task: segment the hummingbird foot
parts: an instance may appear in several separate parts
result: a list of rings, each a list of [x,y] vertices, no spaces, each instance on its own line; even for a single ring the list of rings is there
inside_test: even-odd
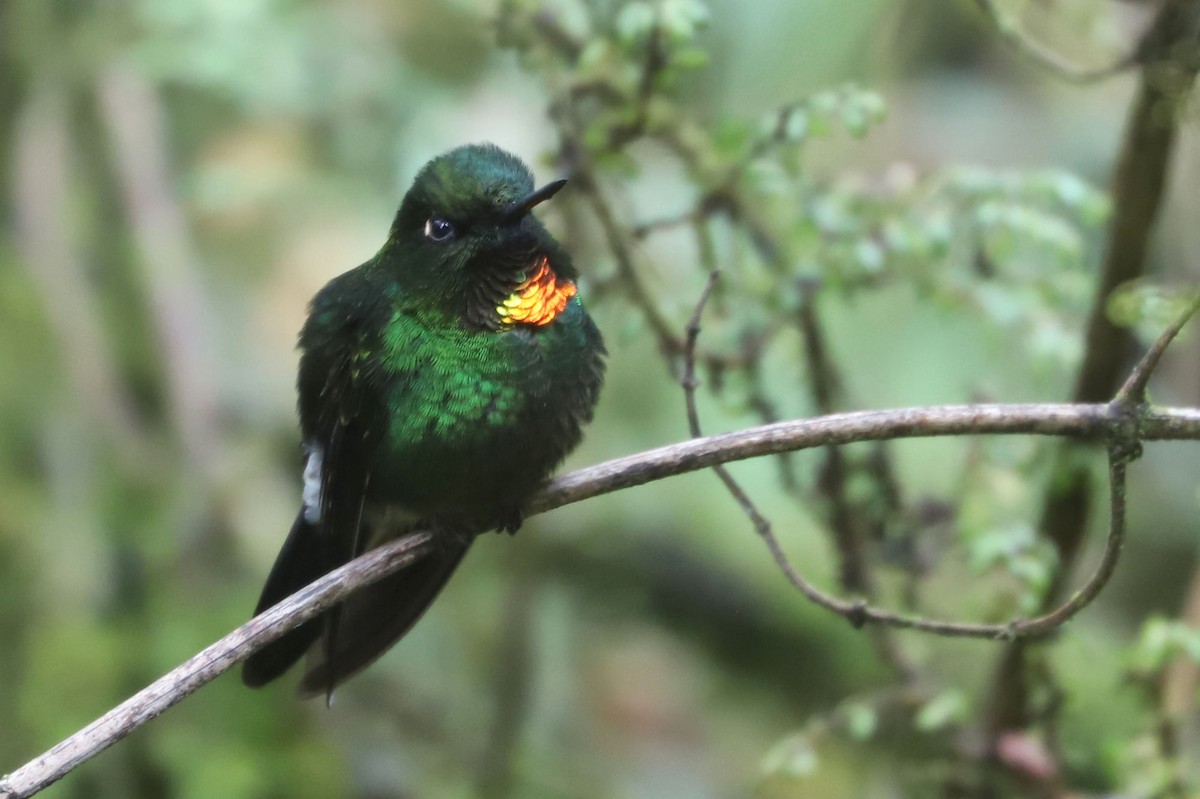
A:
[[[509,509],[501,515],[497,528],[497,532],[504,532],[510,535],[514,535],[522,525],[524,520],[524,515],[522,509],[518,506]]]

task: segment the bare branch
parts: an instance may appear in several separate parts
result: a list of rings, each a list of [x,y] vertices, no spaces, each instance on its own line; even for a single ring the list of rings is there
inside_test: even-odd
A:
[[[526,515],[541,513],[582,500],[671,476],[739,460],[792,450],[885,439],[974,434],[1036,434],[1102,440],[1129,434],[1129,424],[1107,404],[1017,404],[925,407],[848,413],[778,423],[677,443],[582,469],[554,480],[530,501]],[[418,533],[369,552],[320,579],[245,624],[41,756],[0,779],[0,799],[26,799],[179,702],[274,639],[340,601],[352,591],[385,577],[428,553],[433,544],[430,533]],[[1090,582],[1062,607],[1043,616],[1000,625],[943,622],[888,613],[826,595],[806,581],[788,565],[773,537],[765,539],[791,582],[811,600],[857,624],[876,623],[951,636],[1006,638],[1042,635],[1058,627],[1090,602],[1105,584],[1123,536],[1123,524],[1114,524],[1105,558]],[[1147,409],[1133,432],[1142,440],[1200,440],[1200,409]],[[1124,460],[1113,457],[1114,518],[1123,510]]]

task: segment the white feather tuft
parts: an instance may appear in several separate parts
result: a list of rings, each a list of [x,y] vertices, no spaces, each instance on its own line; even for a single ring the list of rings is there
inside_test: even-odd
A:
[[[323,451],[320,446],[313,444],[304,444],[308,455],[303,475],[304,482],[303,493],[303,514],[306,521],[311,524],[320,523],[321,509],[322,464]]]

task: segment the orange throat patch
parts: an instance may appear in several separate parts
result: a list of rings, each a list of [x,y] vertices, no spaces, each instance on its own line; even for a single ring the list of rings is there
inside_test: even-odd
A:
[[[538,326],[543,326],[553,321],[566,307],[568,300],[577,293],[576,284],[567,280],[559,280],[551,268],[548,258],[542,256],[535,261],[526,277],[496,309],[500,319],[500,324],[505,327],[520,323]]]

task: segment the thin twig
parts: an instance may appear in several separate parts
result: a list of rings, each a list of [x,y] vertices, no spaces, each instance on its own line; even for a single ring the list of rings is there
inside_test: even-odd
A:
[[[527,517],[582,500],[672,476],[738,460],[786,451],[871,440],[976,434],[1029,434],[1063,436],[1095,440],[1129,433],[1130,427],[1108,405],[1017,404],[1005,405],[944,406],[856,412],[773,424],[681,442],[582,469],[554,480],[531,500],[526,509]],[[96,721],[34,760],[0,779],[0,799],[25,799],[57,780],[290,629],[340,601],[352,591],[402,568],[432,549],[430,534],[418,533],[369,552],[316,581],[206,649]],[[789,580],[811,600],[857,624],[875,623],[949,636],[1000,639],[1043,635],[1057,628],[1093,599],[1112,570],[1109,556],[1084,588],[1060,608],[1036,618],[989,625],[939,621],[889,613],[826,595],[803,579],[789,564],[774,539],[766,539]],[[1133,432],[1142,440],[1200,440],[1200,409],[1164,408],[1145,410]],[[1123,489],[1124,461],[1115,461],[1113,485]],[[1123,505],[1123,490],[1114,491],[1114,515]],[[1115,525],[1116,543],[1109,548],[1115,556],[1124,526]]]
[[[641,275],[635,265],[632,247],[607,200],[602,192],[594,169],[582,146],[573,147],[572,168],[572,179],[581,184],[584,195],[590,203],[614,258],[621,284],[632,301],[640,308],[664,353],[677,356],[683,352],[683,344],[678,338],[648,289],[643,284]]]
[[[1127,445],[1115,446],[1109,448],[1110,516],[1110,527],[1101,561],[1084,586],[1062,604],[1050,611],[1029,620],[1013,622],[1009,626],[1011,637],[1024,639],[1038,637],[1057,629],[1095,599],[1111,577],[1124,544],[1126,508],[1126,468],[1129,458]]]
[[[632,237],[639,240],[644,239],[655,233],[674,229],[685,225],[694,224],[706,217],[700,209],[692,208],[684,212],[676,215],[662,217],[638,224],[631,228]]]
[[[703,437],[696,401],[697,380],[695,376],[695,351],[703,311],[719,277],[719,271],[714,270],[705,285],[686,330],[685,353],[685,366],[681,382],[684,389],[689,431],[693,438]],[[722,465],[714,465],[713,470],[752,523],[756,531],[766,542],[780,568],[786,573],[793,571],[772,530],[770,522],[761,513],[745,491],[726,468]]]
[[[763,539],[778,567],[796,587],[798,581],[803,582],[788,559],[773,531],[771,523],[758,509],[753,501],[724,465],[714,465],[713,470],[727,490],[751,522],[757,534]],[[698,384],[695,378],[695,349],[700,329],[700,322],[704,308],[720,274],[714,269],[705,285],[688,326],[685,350],[685,367],[682,382],[685,393],[689,430],[694,439],[702,435],[695,395]]]
[[[1151,376],[1169,345],[1200,307],[1200,294],[1197,294],[1188,304],[1175,320],[1156,340],[1132,371],[1126,381],[1118,391],[1115,401],[1123,405],[1144,403],[1146,399],[1146,390]]]
[[[702,291],[686,329],[686,335],[684,349],[684,367],[681,382],[684,389],[689,430],[694,439],[702,436],[695,395],[698,381],[695,375],[695,350],[701,328],[700,324],[703,312],[720,275],[719,270],[712,270]]]
[[[873,520],[856,508],[850,499],[847,486],[851,478],[851,469],[842,450],[837,447],[825,448],[820,468],[819,490],[825,501],[827,521],[838,552],[840,585],[844,593],[857,595],[870,604],[876,601],[876,583],[868,562],[864,527]],[[806,279],[799,286],[801,298],[796,315],[797,327],[801,334],[809,390],[819,414],[831,414],[840,403],[841,380],[828,349],[825,332],[820,322],[816,302],[820,283]],[[914,682],[918,669],[888,628],[879,627],[871,631],[871,643],[879,656],[904,682]],[[882,496],[891,487],[878,481],[871,473],[873,486]],[[887,456],[880,443],[876,452],[886,472]],[[889,504],[886,500],[882,504],[886,509]]]
[[[675,332],[650,290],[644,283],[634,255],[634,243],[619,222],[613,209],[600,185],[596,170],[579,137],[572,136],[573,142],[569,148],[568,159],[572,166],[572,178],[580,184],[596,218],[600,224],[606,242],[613,255],[618,275],[618,282],[626,294],[641,311],[659,343],[660,350],[669,357],[677,358],[683,354],[685,345]],[[702,360],[712,368],[728,368],[740,366],[738,355],[704,354]],[[569,121],[568,125],[575,126],[577,121]]]
[[[864,514],[856,511],[848,492],[851,468],[841,448],[833,446],[824,449],[818,487],[826,509],[827,522],[838,553],[839,581],[843,593],[855,595],[867,603],[875,603],[877,596],[875,580],[869,565],[864,537]],[[816,301],[819,283],[815,281],[802,281],[799,287],[801,298],[795,317],[801,336],[809,391],[819,414],[832,413],[840,402],[841,380],[828,349],[825,332],[818,316]],[[889,628],[880,626],[870,630],[870,641],[878,656],[907,684],[917,680],[918,669]],[[875,488],[886,488],[875,482]]]
[[[774,533],[770,522],[758,509],[749,496],[724,465],[715,465],[712,469],[751,522],[757,534],[763,539],[778,567],[792,584],[810,599],[827,607],[840,601],[826,596],[801,577],[791,563]],[[719,276],[719,271],[714,270],[710,275],[697,303],[686,331],[685,354],[685,366],[681,382],[684,390],[689,430],[694,439],[703,436],[696,402],[695,351],[703,311]]]
[[[868,568],[863,539],[847,494],[848,469],[841,449],[826,448],[820,470],[819,489],[826,502],[829,526],[839,555],[839,578],[844,592],[862,595],[867,600],[873,600],[874,590],[872,576]],[[840,380],[829,356],[824,334],[818,319],[815,303],[816,286],[810,282],[800,285],[801,298],[797,311],[797,326],[801,333],[808,385],[818,414],[832,413],[837,404],[834,397],[839,394]]]

